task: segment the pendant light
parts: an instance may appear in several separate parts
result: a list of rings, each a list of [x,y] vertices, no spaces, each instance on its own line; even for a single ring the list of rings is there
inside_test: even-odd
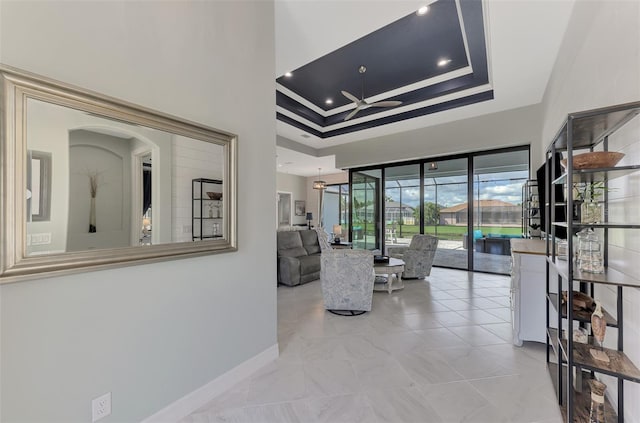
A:
[[[325,181],[320,179],[320,174],[321,168],[318,168],[318,180],[314,181],[313,182],[313,189],[319,190],[323,190],[326,189],[326,183]]]

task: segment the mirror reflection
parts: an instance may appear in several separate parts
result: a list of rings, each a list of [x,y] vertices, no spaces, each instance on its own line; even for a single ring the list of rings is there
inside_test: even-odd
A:
[[[105,117],[28,97],[26,105],[27,176],[26,211],[26,256],[192,241],[227,237],[224,212],[223,181],[225,159],[223,146]]]

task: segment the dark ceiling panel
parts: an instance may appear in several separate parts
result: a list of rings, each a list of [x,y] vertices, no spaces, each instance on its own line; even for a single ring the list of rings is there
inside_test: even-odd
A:
[[[455,2],[441,0],[431,5],[428,13],[422,17],[413,13],[343,47],[293,71],[291,78],[281,77],[277,79],[278,83],[325,110],[351,103],[339,92],[344,89],[361,98],[362,93],[362,78],[358,71],[360,64],[368,67],[365,76],[365,97],[369,97],[430,78],[468,65]],[[444,56],[452,60],[447,67],[439,67],[436,62]],[[333,103],[330,107],[324,103],[328,97],[333,98]]]
[[[494,99],[493,90],[487,91],[465,97],[424,107],[406,112],[381,118],[360,124],[354,125],[323,133],[321,138],[328,138],[378,126],[396,122],[435,113],[468,105],[490,100]]]
[[[473,66],[474,75],[483,83],[489,83],[488,73],[487,58],[482,2],[478,0],[463,0],[461,3],[461,12],[463,16],[467,37],[468,48],[469,48],[471,62]]]
[[[469,74],[416,90],[395,97],[393,98],[403,102],[402,106],[405,106],[431,99],[445,95],[457,92],[461,90],[475,87],[486,83],[477,81],[473,74]],[[344,118],[351,110],[345,112],[327,117],[324,121],[324,126],[327,126],[342,122]],[[372,108],[359,111],[354,119],[378,113],[389,109]]]
[[[449,101],[411,110],[404,113],[393,115],[330,131],[324,132],[320,132],[298,121],[280,113],[277,113],[277,120],[287,123],[303,131],[321,138],[329,138],[335,136],[346,134],[383,125],[439,112],[485,101],[492,100],[494,97],[493,89],[488,91]]]
[[[276,90],[276,105],[288,110],[305,119],[322,126],[326,126],[325,118],[309,108],[294,100],[280,92]]]
[[[285,123],[289,124],[294,127],[299,128],[303,132],[314,135],[321,138],[324,138],[322,133],[292,118],[281,113],[276,112],[276,119]]]

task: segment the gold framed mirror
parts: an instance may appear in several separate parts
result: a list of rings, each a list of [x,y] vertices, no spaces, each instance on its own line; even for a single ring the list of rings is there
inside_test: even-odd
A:
[[[229,133],[6,66],[0,65],[2,181],[0,185],[2,204],[0,215],[1,230],[0,283],[117,266],[233,251],[237,251],[237,136]]]

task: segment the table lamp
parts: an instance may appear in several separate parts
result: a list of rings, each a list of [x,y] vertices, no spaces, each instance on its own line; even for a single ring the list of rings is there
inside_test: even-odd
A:
[[[313,220],[313,216],[311,212],[307,212],[306,215],[306,219],[308,222],[308,229],[311,229],[311,221]]]
[[[140,244],[143,245],[150,245],[151,243],[151,222],[149,218],[143,217],[142,224],[142,236],[140,240]]]
[[[340,243],[340,235],[342,234],[342,230],[341,225],[333,225],[334,243]]]

